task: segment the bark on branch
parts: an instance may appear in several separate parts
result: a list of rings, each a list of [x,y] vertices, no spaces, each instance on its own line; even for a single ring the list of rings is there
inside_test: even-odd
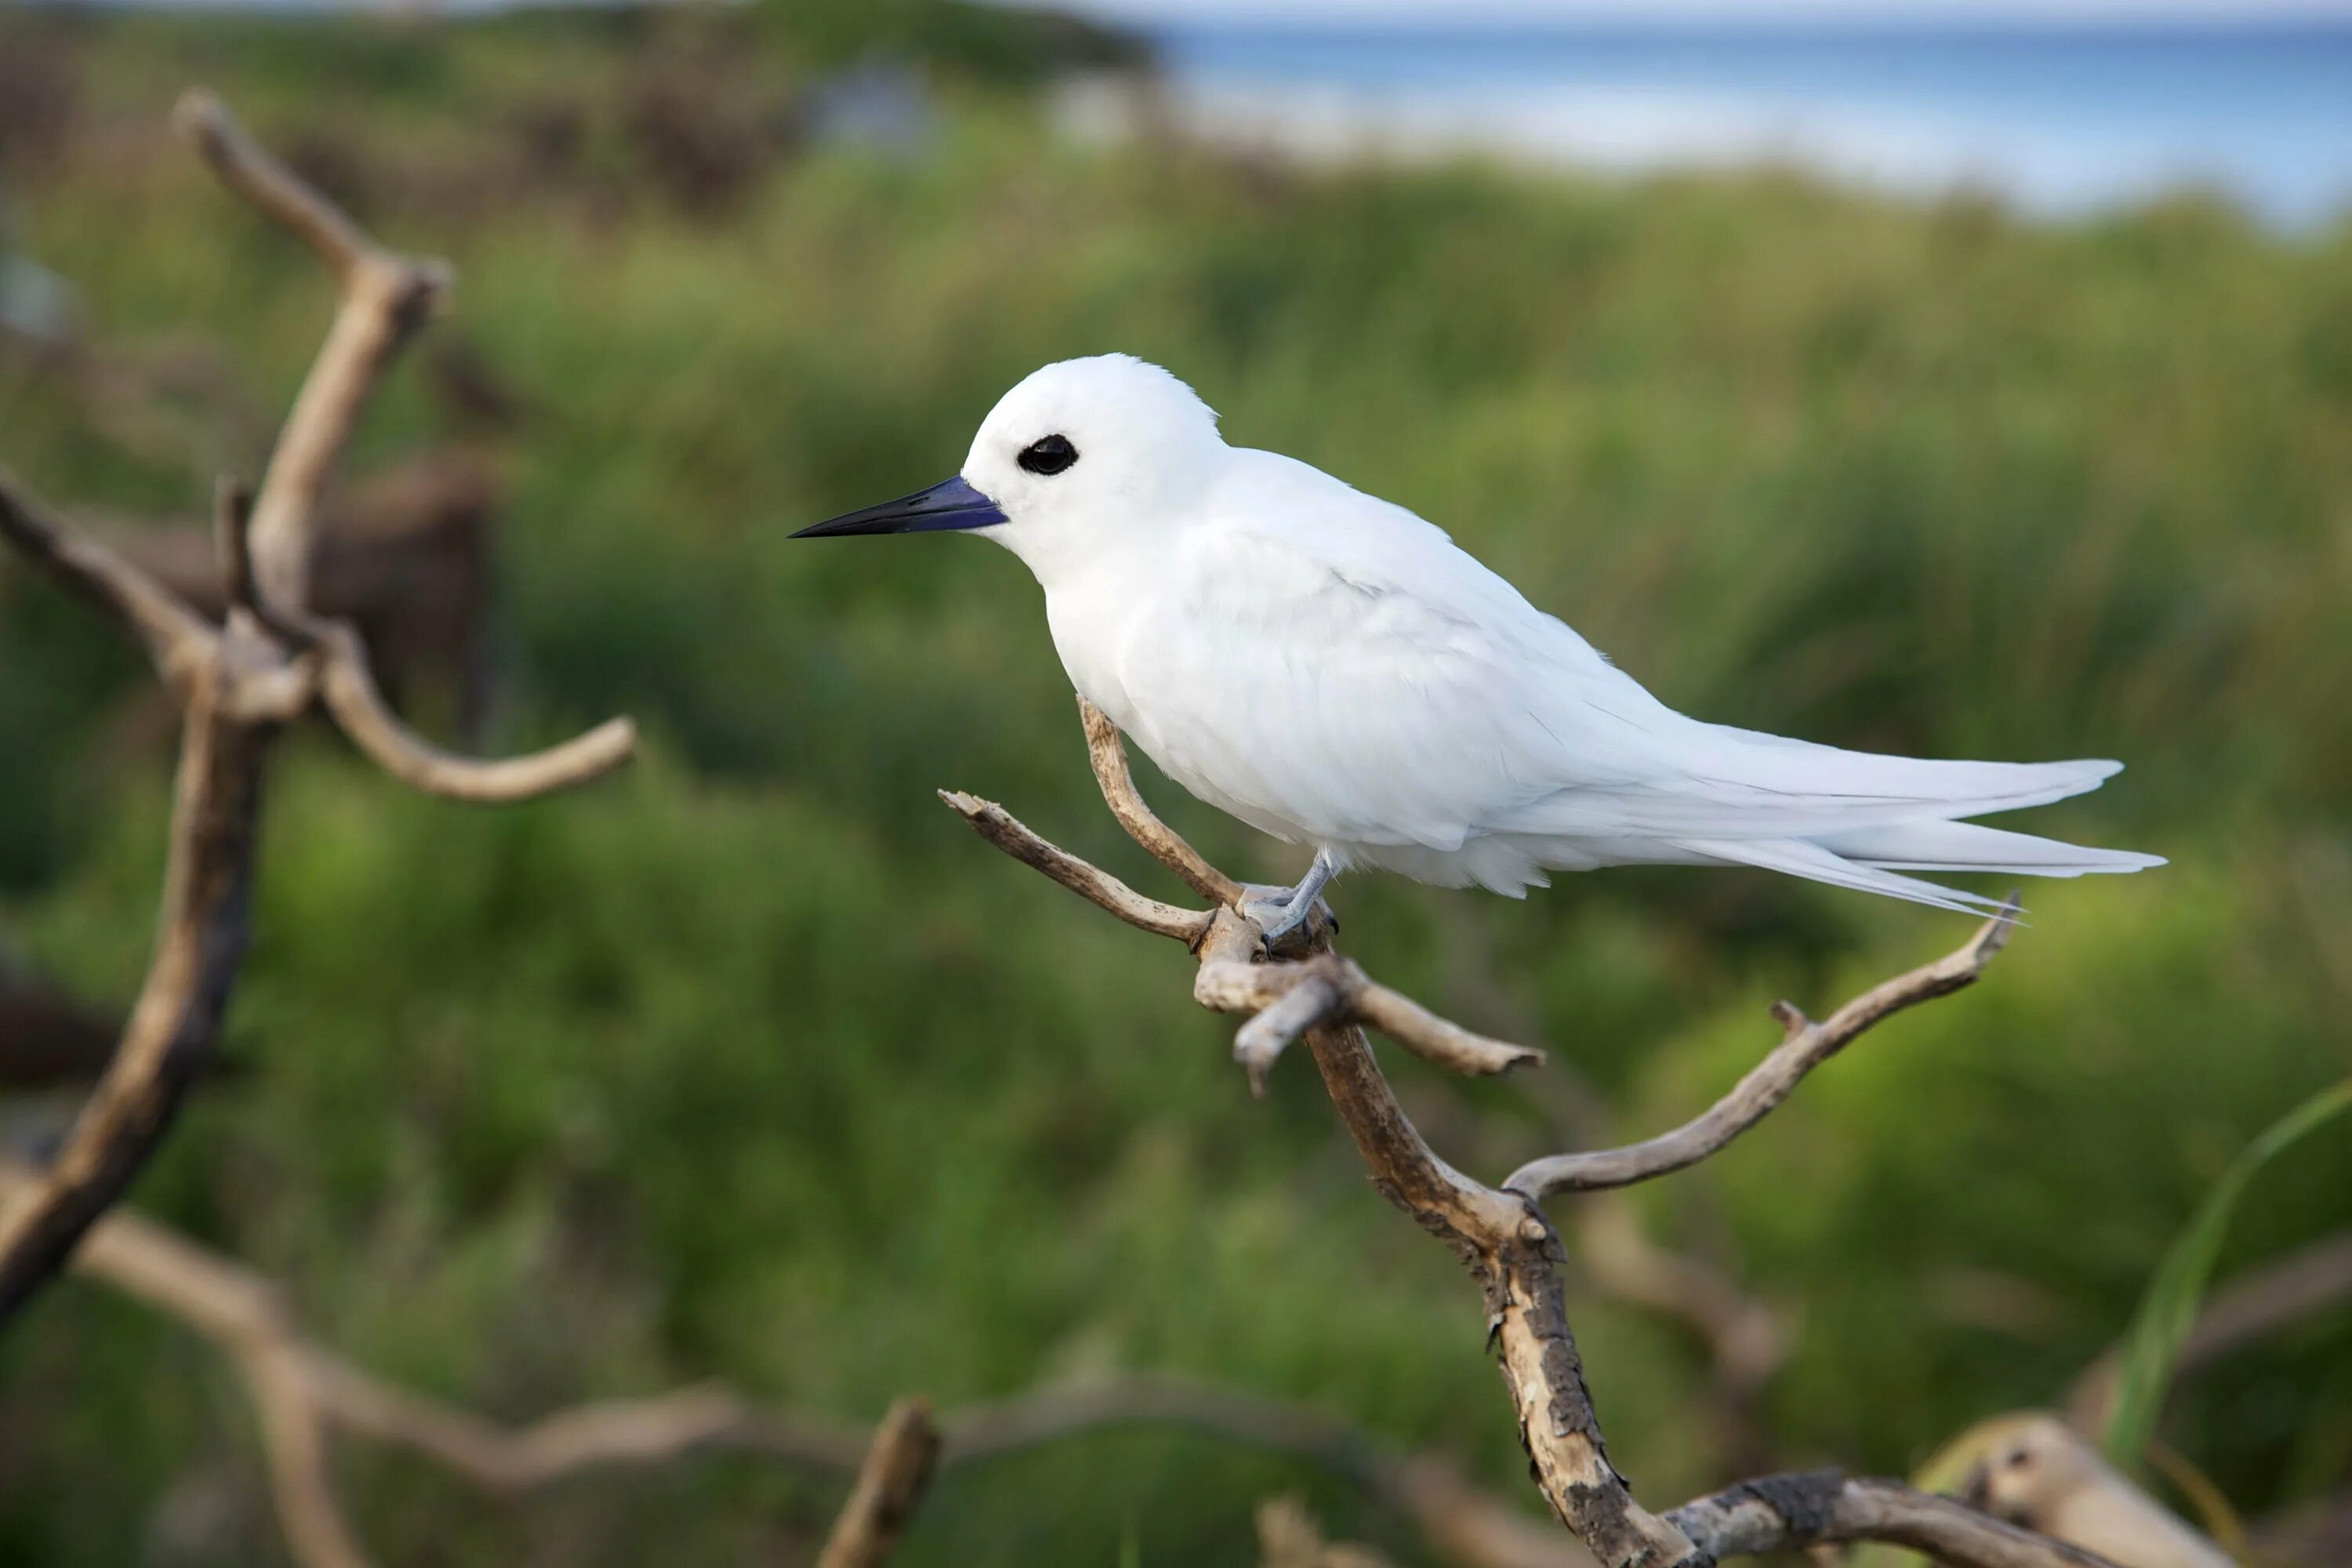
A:
[[[1249,1014],[1235,1047],[1255,1086],[1290,1040],[1302,1038],[1378,1190],[1455,1253],[1482,1291],[1486,1328],[1538,1484],[1557,1517],[1605,1568],[1696,1568],[1725,1556],[1828,1541],[1872,1539],[1921,1546],[1964,1568],[2083,1568],[2100,1560],[1951,1502],[1888,1483],[1827,1475],[1759,1479],[1662,1516],[1643,1508],[1610,1461],[1564,1306],[1565,1250],[1536,1199],[1541,1193],[1627,1184],[1682,1168],[1718,1150],[1776,1107],[1808,1072],[1890,1013],[1969,984],[2006,938],[2007,923],[1997,918],[1958,952],[1871,991],[1817,1025],[1783,1003],[1784,1042],[1721,1103],[1684,1129],[1628,1149],[1538,1161],[1496,1189],[1457,1172],[1428,1146],[1385,1080],[1360,1026],[1370,1024],[1432,1060],[1459,1071],[1498,1071],[1539,1055],[1474,1035],[1379,985],[1329,949],[1329,929],[1317,921],[1301,959],[1269,960],[1258,928],[1236,910],[1243,889],[1160,822],[1137,794],[1117,728],[1082,700],[1089,756],[1109,808],[1133,839],[1214,906],[1198,915],[1144,898],[1104,872],[1045,842],[997,806],[962,795],[943,796],[992,843],[1130,924],[1185,942],[1198,959],[1194,999],[1215,1009]]]
[[[1849,1478],[1830,1470],[1759,1478],[1674,1509],[1666,1517],[1709,1558],[1758,1554],[1864,1541],[1879,1541],[1910,1548],[1963,1568],[2114,1568],[2106,1560],[2083,1549],[2008,1523],[1952,1499],[1924,1494],[1892,1480]]]
[[[320,498],[385,365],[447,288],[446,268],[388,252],[247,136],[212,95],[191,91],[175,112],[178,127],[230,189],[310,243],[334,269],[342,291],[335,321],[281,432],[257,500],[223,487],[216,533],[229,605],[217,627],[149,574],[60,526],[4,473],[0,473],[0,540],[120,622],[144,644],[184,713],[158,939],[120,1047],[51,1167],[0,1201],[0,1322],[55,1275],[86,1231],[137,1175],[173,1120],[185,1087],[211,1058],[243,955],[265,765],[272,741],[288,721],[320,706],[385,771],[427,792],[482,802],[523,799],[598,776],[631,754],[634,734],[622,720],[538,756],[487,763],[442,752],[411,733],[382,701],[359,635],[310,612],[310,559]],[[354,1562],[328,1520],[304,1525],[323,1562]],[[279,1462],[299,1468],[304,1447],[299,1427],[289,1427]]]

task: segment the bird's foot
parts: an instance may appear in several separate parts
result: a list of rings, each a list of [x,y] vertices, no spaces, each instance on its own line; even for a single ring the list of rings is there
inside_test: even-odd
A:
[[[1288,937],[1310,921],[1317,900],[1297,900],[1294,888],[1263,889],[1253,886],[1238,906],[1238,912],[1259,928],[1263,946],[1269,956]]]
[[[1293,888],[1267,888],[1250,884],[1236,910],[1259,928],[1264,951],[1270,958],[1285,946],[1302,944],[1318,930],[1337,931],[1338,919],[1319,895],[1335,872],[1328,858],[1320,853],[1301,883]]]

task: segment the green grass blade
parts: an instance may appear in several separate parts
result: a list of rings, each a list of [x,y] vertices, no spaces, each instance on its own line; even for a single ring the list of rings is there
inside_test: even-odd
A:
[[[2177,1355],[2193,1324],[2213,1266],[2238,1201],[2254,1176],[2274,1157],[2352,1105],[2352,1079],[2315,1093],[2254,1139],[2216,1183],[2188,1226],[2159,1263],[2126,1336],[2124,1365],[2103,1440],[2109,1457],[2121,1466],[2137,1468],[2154,1434]]]

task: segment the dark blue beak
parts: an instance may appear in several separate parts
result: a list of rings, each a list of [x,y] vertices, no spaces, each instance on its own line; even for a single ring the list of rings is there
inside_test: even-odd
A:
[[[974,529],[1003,523],[1008,519],[993,502],[958,476],[911,495],[843,515],[796,531],[792,538],[822,537]]]

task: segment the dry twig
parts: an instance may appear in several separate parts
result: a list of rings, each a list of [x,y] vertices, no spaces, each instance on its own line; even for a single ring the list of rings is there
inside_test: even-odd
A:
[[[260,495],[248,512],[241,495],[223,489],[217,531],[231,605],[217,627],[143,570],[62,528],[4,474],[0,474],[0,537],[120,622],[143,643],[184,713],[160,930],[145,979],[116,1053],[51,1167],[0,1204],[0,1320],[11,1313],[58,1269],[85,1233],[137,1174],[173,1121],[186,1086],[210,1058],[244,953],[261,784],[269,744],[287,723],[319,705],[386,771],[425,791],[472,800],[516,800],[588,781],[626,759],[635,740],[622,721],[539,756],[488,763],[443,753],[409,731],[381,700],[358,634],[310,612],[310,565],[320,498],[388,361],[446,291],[447,268],[386,251],[244,134],[213,96],[197,90],[182,99],[174,121],[226,185],[320,251],[341,286],[337,318],[281,432]],[[310,1531],[320,1562],[352,1562],[327,1521]],[[301,1467],[299,1432],[280,1450],[280,1464]]]
[[[1556,1515],[1606,1568],[1684,1568],[1727,1555],[1828,1540],[1879,1539],[1923,1544],[1964,1568],[2079,1568],[2095,1558],[1894,1483],[1822,1477],[1760,1480],[1661,1517],[1641,1507],[1608,1458],[1563,1304],[1564,1251],[1536,1195],[1644,1180],[1705,1159],[1767,1115],[1810,1070],[1891,1012],[1969,984],[2000,946],[2008,928],[1998,917],[1957,954],[1869,992],[1818,1026],[1782,1005],[1783,1045],[1717,1106],[1685,1128],[1640,1145],[1535,1163],[1497,1190],[1455,1171],[1427,1146],[1383,1077],[1360,1025],[1370,1024],[1427,1058],[1462,1071],[1497,1071],[1538,1056],[1468,1033],[1377,984],[1329,951],[1328,926],[1317,921],[1303,959],[1266,961],[1259,930],[1237,912],[1241,885],[1214,869],[1154,817],[1136,792],[1115,727],[1082,701],[1090,757],[1110,809],[1139,844],[1215,904],[1197,939],[1182,910],[1153,901],[1034,835],[1001,809],[960,795],[943,797],[996,845],[1129,922],[1188,942],[1199,963],[1195,999],[1213,1008],[1250,1014],[1235,1049],[1255,1083],[1288,1041],[1302,1037],[1378,1189],[1459,1257],[1482,1290],[1487,1326],[1537,1482]]]

